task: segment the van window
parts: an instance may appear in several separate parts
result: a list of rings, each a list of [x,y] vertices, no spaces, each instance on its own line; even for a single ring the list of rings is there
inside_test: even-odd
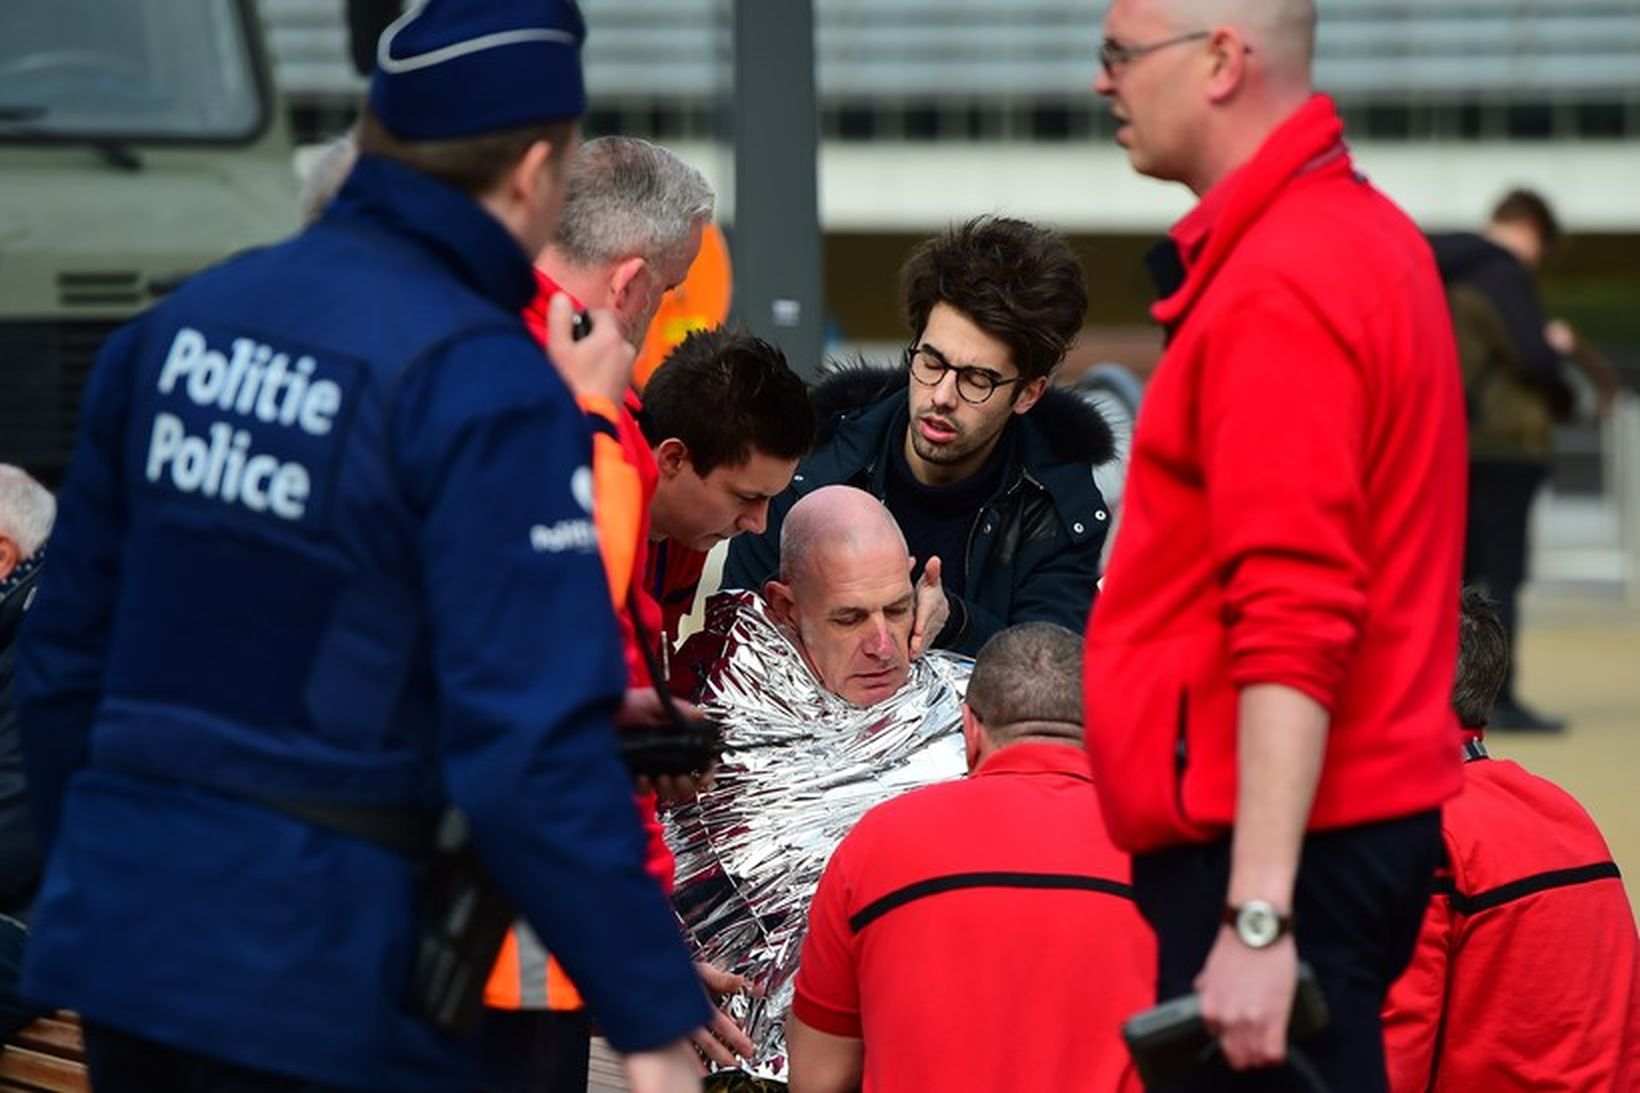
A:
[[[9,1],[0,4],[0,140],[104,138],[119,140],[239,141],[255,138],[266,124],[268,112],[243,23],[248,7],[232,0],[57,0],[45,4]]]

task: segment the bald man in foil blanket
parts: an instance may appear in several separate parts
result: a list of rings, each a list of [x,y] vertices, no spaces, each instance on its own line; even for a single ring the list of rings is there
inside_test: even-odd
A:
[[[960,711],[972,660],[939,650],[913,657],[912,629],[922,588],[914,587],[906,542],[888,511],[872,495],[848,486],[819,489],[796,504],[782,527],[780,575],[761,591],[724,591],[708,604],[705,626],[680,651],[673,680],[724,727],[729,750],[710,789],[668,814],[668,838],[679,863],[674,903],[698,957],[745,976],[751,988],[728,1007],[759,1048],[745,1072],[778,1080],[787,1074],[784,1026],[810,901],[830,853],[865,810],[909,789],[962,776],[966,772]]]

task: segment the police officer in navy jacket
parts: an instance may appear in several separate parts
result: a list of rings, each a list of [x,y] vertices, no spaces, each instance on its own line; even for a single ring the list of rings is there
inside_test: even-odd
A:
[[[590,441],[572,397],[517,317],[535,289],[530,262],[556,217],[559,172],[585,104],[578,55],[584,24],[569,0],[429,0],[384,33],[361,135],[362,159],[322,221],[299,237],[209,270],[109,338],[89,382],[47,578],[22,639],[19,690],[35,816],[50,852],[24,984],[28,994],[82,1013],[97,1089],[471,1089],[470,1044],[423,1021],[408,1002],[418,896],[413,858],[277,807],[293,800],[334,810],[464,810],[488,870],[572,974],[641,1090],[695,1088],[685,1036],[711,1012],[660,891],[643,869],[644,842],[610,724],[625,679],[591,518]],[[587,341],[553,340],[553,355],[629,353],[610,314],[597,314]]]

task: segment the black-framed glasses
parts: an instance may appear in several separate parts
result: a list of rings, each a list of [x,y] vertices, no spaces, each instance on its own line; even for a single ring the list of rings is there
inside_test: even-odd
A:
[[[985,403],[997,389],[1024,382],[1024,376],[1005,377],[990,369],[982,367],[954,365],[935,348],[921,344],[913,344],[905,349],[905,363],[911,375],[920,384],[931,387],[938,386],[948,373],[955,373],[957,394],[966,402],[976,405]]]
[[[1206,39],[1212,36],[1212,31],[1194,31],[1154,42],[1129,46],[1109,38],[1104,39],[1097,54],[1106,75],[1114,78],[1118,71],[1139,57],[1179,44]]]

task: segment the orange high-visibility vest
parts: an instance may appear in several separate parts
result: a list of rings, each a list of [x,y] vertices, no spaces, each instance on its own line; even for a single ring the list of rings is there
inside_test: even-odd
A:
[[[593,435],[594,520],[612,600],[620,624],[630,686],[648,686],[649,676],[628,609],[632,592],[647,616],[648,598],[642,587],[649,524],[648,507],[659,474],[635,416],[641,406],[631,393],[625,404],[619,406],[602,396],[584,395],[578,399]],[[566,974],[527,925],[519,921],[508,934],[486,987],[485,1004],[495,1008],[576,1010],[585,1004]],[[668,892],[672,883],[673,859],[662,838],[653,795],[638,797],[638,807],[649,835],[649,870]],[[545,347],[547,304],[560,288],[537,269],[539,294],[525,312],[526,324]],[[653,619],[644,619],[646,632],[660,633],[660,611],[656,605]]]

